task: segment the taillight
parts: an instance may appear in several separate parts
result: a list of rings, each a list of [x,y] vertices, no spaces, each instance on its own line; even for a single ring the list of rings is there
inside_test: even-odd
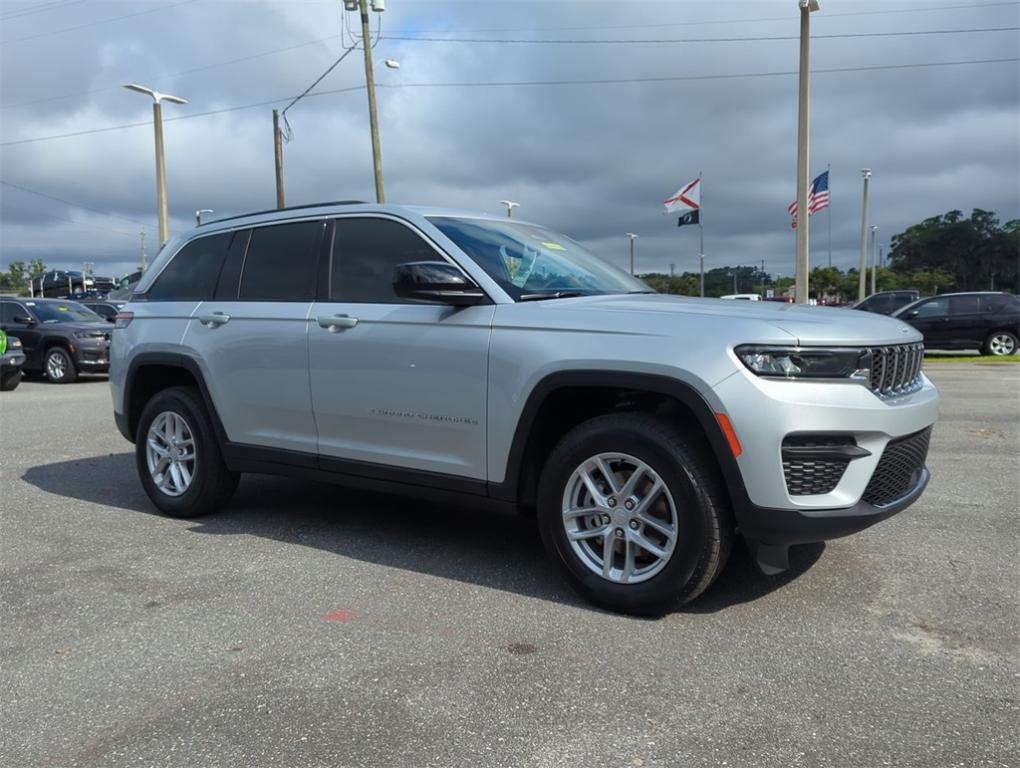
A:
[[[134,317],[134,312],[120,312],[116,314],[114,326],[115,329],[125,328],[129,326]]]

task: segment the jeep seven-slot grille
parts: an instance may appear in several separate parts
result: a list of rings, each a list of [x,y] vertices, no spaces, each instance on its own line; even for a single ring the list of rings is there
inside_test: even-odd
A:
[[[837,487],[850,461],[850,457],[837,456],[825,457],[819,455],[799,457],[793,456],[789,450],[782,461],[787,491],[792,496],[799,496],[831,493]],[[799,449],[824,448],[856,445],[852,437],[834,435],[826,436],[800,435],[787,437],[782,444],[784,449]]]
[[[873,348],[869,350],[872,356],[870,387],[872,391],[881,396],[893,396],[910,391],[918,386],[924,353],[924,343],[914,343]]]
[[[918,485],[924,468],[931,435],[931,427],[917,433],[891,441],[887,445],[863,496],[864,501],[875,506],[884,506],[904,497]]]

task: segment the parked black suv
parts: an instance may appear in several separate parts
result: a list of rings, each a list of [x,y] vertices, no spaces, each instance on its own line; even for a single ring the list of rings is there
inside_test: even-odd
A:
[[[1017,354],[1020,344],[1020,299],[1013,294],[993,292],[972,292],[941,295],[915,302],[896,312],[893,316],[910,324],[923,333],[925,346],[930,349],[979,349],[983,354],[1001,356]]]
[[[920,293],[915,290],[880,291],[851,306],[855,309],[887,315],[892,315],[898,310],[920,298]]]
[[[3,298],[0,302],[0,326],[9,336],[18,338],[22,343],[26,358],[23,369],[26,374],[43,374],[54,383],[68,383],[74,381],[80,372],[103,373],[109,370],[110,325],[100,316],[76,302],[48,299]]]

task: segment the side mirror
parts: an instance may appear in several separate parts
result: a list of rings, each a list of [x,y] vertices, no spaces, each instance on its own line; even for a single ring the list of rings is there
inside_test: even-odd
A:
[[[393,286],[395,294],[401,298],[434,302],[457,306],[465,306],[474,305],[484,301],[486,297],[483,291],[455,265],[440,261],[404,263],[395,267]]]
[[[920,313],[920,309],[913,309],[906,313],[904,317],[907,319],[916,318]]]
[[[16,315],[12,318],[14,323],[25,325],[33,325],[37,322],[35,319],[27,315]]]

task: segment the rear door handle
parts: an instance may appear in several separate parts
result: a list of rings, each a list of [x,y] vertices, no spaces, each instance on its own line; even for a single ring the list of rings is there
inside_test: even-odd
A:
[[[205,326],[211,328],[225,324],[230,320],[230,315],[220,312],[215,312],[211,314],[200,316],[199,319],[200,323]]]
[[[343,314],[330,316],[318,316],[317,321],[320,327],[328,329],[332,333],[345,329],[354,328],[358,323],[359,319]]]

